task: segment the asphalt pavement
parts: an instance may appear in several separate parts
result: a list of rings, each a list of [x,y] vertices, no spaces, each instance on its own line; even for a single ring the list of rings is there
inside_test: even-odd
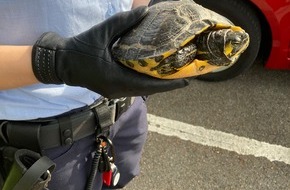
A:
[[[271,190],[290,190],[290,166],[287,161],[287,157],[290,145],[290,72],[267,70],[260,64],[255,64],[249,71],[231,80],[220,82],[206,82],[195,80],[190,80],[190,85],[186,88],[150,96],[148,103],[148,114],[163,118],[169,121],[178,121],[193,127],[194,126],[217,135],[220,133],[233,136],[233,141],[229,141],[235,148],[235,141],[243,145],[242,139],[257,142],[259,146],[265,143],[269,148],[267,156],[258,156],[257,147],[248,146],[250,154],[244,154],[234,148],[225,148],[217,144],[207,144],[200,141],[188,140],[182,139],[179,135],[169,136],[150,130],[141,162],[141,173],[124,189],[129,190],[216,190],[248,190],[252,189]],[[282,153],[286,154],[286,158],[279,157],[275,151],[276,148],[282,148]],[[206,132],[200,137],[206,139]],[[271,156],[278,160],[270,160]]]

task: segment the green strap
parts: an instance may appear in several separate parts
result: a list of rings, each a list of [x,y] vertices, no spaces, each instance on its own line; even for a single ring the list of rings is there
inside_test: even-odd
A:
[[[38,160],[29,168],[18,182],[14,187],[13,190],[31,190],[39,180],[44,173],[51,170],[55,167],[55,165],[50,159],[45,156],[43,156]]]

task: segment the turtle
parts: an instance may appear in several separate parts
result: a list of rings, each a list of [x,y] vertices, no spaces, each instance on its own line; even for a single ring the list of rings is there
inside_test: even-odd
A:
[[[241,54],[245,51],[249,44],[249,35],[240,27],[235,25],[228,19],[221,15],[198,4],[191,0],[181,0],[179,1],[164,1],[156,4],[148,8],[148,13],[144,19],[135,27],[119,39],[112,47],[112,55],[117,61],[134,70],[161,79],[172,79],[196,76],[210,72],[224,66],[228,66],[235,63]]]

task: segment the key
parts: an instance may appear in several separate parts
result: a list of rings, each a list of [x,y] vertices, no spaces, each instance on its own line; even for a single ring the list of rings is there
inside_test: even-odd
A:
[[[114,156],[115,156],[114,152],[114,148],[112,142],[108,138],[104,136],[101,136],[97,139],[99,139],[101,150],[101,155],[98,168],[99,172],[103,173],[102,174],[103,179],[103,183],[107,186],[116,186],[120,178],[120,174],[115,164],[114,163]],[[110,147],[111,154],[109,155],[113,155],[111,157],[108,155],[108,151]]]
[[[101,161],[100,159],[101,163],[99,163],[101,171],[99,172],[105,172],[110,170],[110,158],[107,153],[107,150],[104,148],[103,148],[102,152]]]
[[[103,157],[104,157],[103,154],[103,149],[102,151],[98,165],[98,171],[102,173],[103,172],[104,172],[106,167],[105,164]]]
[[[106,142],[102,142],[101,145],[102,149],[101,150],[101,155],[98,168],[98,171],[102,173],[102,172],[109,171],[110,169],[110,157],[108,155],[108,150],[107,150],[108,148]]]

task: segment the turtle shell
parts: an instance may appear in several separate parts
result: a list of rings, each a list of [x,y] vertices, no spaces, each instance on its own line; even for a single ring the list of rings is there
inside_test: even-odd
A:
[[[150,7],[148,14],[141,22],[141,23],[125,35],[115,44],[112,49],[113,56],[120,62],[136,71],[150,75],[154,77],[167,79],[188,77],[203,74],[209,72],[218,68],[218,66],[210,64],[206,61],[198,60],[193,58],[197,50],[192,42],[196,36],[206,31],[227,28],[233,28],[236,30],[240,30],[240,28],[235,26],[226,18],[189,0],[184,0],[182,1],[167,1],[158,3]],[[162,60],[170,60],[170,56],[180,56],[184,54],[184,52],[179,53],[180,48],[188,46],[188,53],[192,54],[192,60],[185,60],[185,63],[177,64],[171,64],[168,70],[166,70],[160,66],[163,64],[167,64]]]

